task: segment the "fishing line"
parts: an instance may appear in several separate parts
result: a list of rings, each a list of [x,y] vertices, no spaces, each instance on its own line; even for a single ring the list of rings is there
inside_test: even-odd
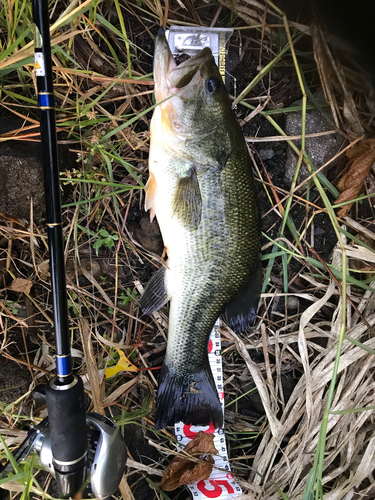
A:
[[[232,109],[234,110],[237,109],[236,98],[237,100],[237,81],[236,77],[226,70],[226,75],[227,75],[232,79],[233,83],[233,91],[234,101],[232,105]]]

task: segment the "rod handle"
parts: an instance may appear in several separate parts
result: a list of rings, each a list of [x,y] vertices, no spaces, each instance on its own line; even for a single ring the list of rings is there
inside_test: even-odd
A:
[[[53,463],[60,492],[60,496],[65,497],[73,496],[82,488],[85,481],[85,466],[87,458],[87,429],[84,402],[84,390],[81,378],[73,376],[71,383],[62,385],[57,377],[50,381],[46,388],[46,399],[48,410]]]

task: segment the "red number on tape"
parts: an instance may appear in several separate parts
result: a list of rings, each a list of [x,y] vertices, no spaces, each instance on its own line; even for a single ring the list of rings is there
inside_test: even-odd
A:
[[[183,431],[184,435],[189,438],[192,439],[198,434],[198,431],[194,431],[191,429],[192,425],[188,425],[184,424]],[[215,428],[212,422],[211,422],[208,428],[203,432],[210,434],[214,434],[215,430]]]
[[[205,480],[202,480],[197,483],[197,487],[200,492],[204,494],[208,498],[218,498],[223,492],[222,486],[226,488],[226,489],[229,494],[234,493],[234,490],[230,483],[226,480],[208,480],[209,485],[213,486],[215,489],[208,489]]]
[[[213,343],[211,339],[209,339],[208,352],[209,353],[211,353],[213,349]]]

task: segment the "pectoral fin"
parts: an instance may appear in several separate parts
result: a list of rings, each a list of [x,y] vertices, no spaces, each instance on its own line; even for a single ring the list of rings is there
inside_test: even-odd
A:
[[[139,304],[141,309],[143,313],[149,315],[156,311],[166,304],[170,298],[167,293],[165,282],[165,276],[166,268],[163,266],[161,266],[152,277],[148,283],[142,296]]]
[[[240,333],[245,331],[255,322],[262,283],[262,267],[259,259],[256,264],[253,272],[247,282],[225,307],[223,314],[224,320],[235,333]]]
[[[154,176],[151,172],[145,187],[145,194],[146,192],[145,201],[145,209],[147,212],[150,208],[150,221],[152,222],[153,219],[155,215],[155,202],[156,186],[156,181]]]
[[[181,222],[186,229],[195,230],[198,228],[201,219],[202,205],[202,201],[201,194],[196,171],[193,166],[189,171],[187,175],[179,178],[172,202],[172,216],[176,216]]]

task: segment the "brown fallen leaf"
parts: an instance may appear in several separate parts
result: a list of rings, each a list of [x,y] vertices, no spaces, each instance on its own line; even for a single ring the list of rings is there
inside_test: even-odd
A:
[[[30,293],[33,282],[27,279],[17,278],[15,278],[12,282],[10,286],[10,290],[17,292],[22,292],[28,294]]]
[[[203,480],[208,479],[212,471],[214,460],[212,455],[219,453],[213,444],[214,434],[206,434],[201,430],[190,443],[185,446],[184,451],[175,456],[166,469],[161,482],[160,487],[166,491],[172,491],[185,484],[189,484]],[[205,462],[199,462],[199,463],[188,459],[186,453]]]
[[[335,203],[341,203],[355,199],[358,195],[372,166],[375,161],[375,139],[368,139],[363,141],[362,141],[347,151],[347,156],[349,160],[346,166],[346,171],[338,184],[338,188],[341,192]],[[353,204],[349,203],[341,208],[337,215],[340,217],[346,216]]]

